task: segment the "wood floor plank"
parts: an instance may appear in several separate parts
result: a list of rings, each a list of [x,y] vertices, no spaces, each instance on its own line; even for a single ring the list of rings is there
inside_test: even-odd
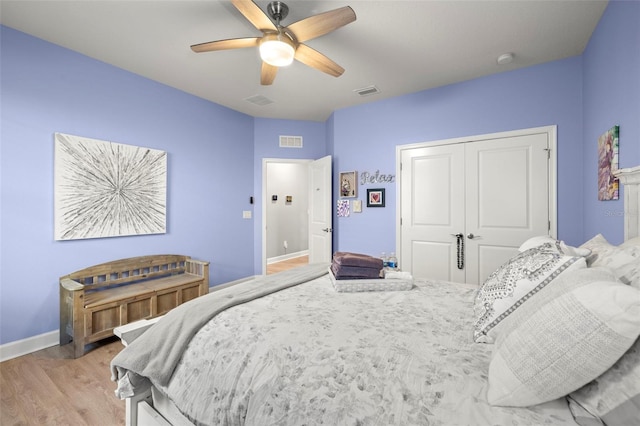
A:
[[[267,265],[267,274],[271,274],[284,271],[295,267],[304,265],[309,263],[308,256],[304,255],[306,256],[301,256],[283,261],[270,264]]]
[[[2,425],[7,420],[9,424],[45,424],[49,425],[64,424],[84,424],[83,418],[74,411],[73,407],[60,391],[58,387],[41,367],[33,363],[32,357],[28,355],[23,359],[16,362],[7,368],[2,369],[3,382],[7,380],[7,387],[12,384],[13,394],[12,405],[17,405],[22,418],[16,420],[5,419],[5,412],[2,413]],[[3,390],[6,384],[3,383]]]
[[[122,348],[121,343],[115,338],[102,344],[98,344],[84,356],[73,360],[71,344],[63,347],[56,346],[0,363],[0,391],[2,395],[0,418],[0,425],[123,425],[125,421],[125,402],[116,398],[114,392],[116,385],[110,378],[109,362]]]

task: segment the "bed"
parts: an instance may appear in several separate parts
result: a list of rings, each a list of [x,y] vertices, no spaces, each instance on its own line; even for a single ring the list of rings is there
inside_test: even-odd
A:
[[[391,291],[337,292],[326,265],[310,265],[219,290],[174,309],[127,346],[110,364],[119,397],[127,399],[127,424],[278,425],[590,425],[637,424],[640,405],[640,373],[638,339],[640,332],[640,242],[637,231],[639,168],[624,170],[621,179],[629,196],[625,204],[625,243],[614,247],[599,234],[578,248],[547,238],[525,242],[518,257],[491,276],[481,288],[458,283],[415,279],[411,290]]]

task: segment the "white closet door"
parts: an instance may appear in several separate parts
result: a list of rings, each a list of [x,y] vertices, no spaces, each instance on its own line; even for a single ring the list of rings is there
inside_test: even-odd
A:
[[[466,256],[466,282],[478,284],[483,282],[489,274],[515,254],[521,243],[532,236],[547,235],[549,231],[548,160],[548,145],[547,134],[540,133],[465,144],[466,196],[465,252]]]
[[[401,268],[412,273],[414,277],[426,277],[436,279],[461,282],[465,281],[464,270],[457,269],[456,252],[456,239],[452,234],[464,232],[465,210],[464,187],[464,144],[417,148],[402,151],[401,190],[401,214],[402,218],[401,233],[402,255]]]
[[[399,231],[400,267],[412,273],[414,277],[480,284],[493,271],[516,253],[519,246],[529,237],[551,234],[549,227],[551,214],[555,214],[555,204],[550,206],[552,189],[549,181],[555,174],[550,165],[549,150],[555,148],[555,128],[540,128],[492,135],[474,140],[434,143],[399,149],[400,169]],[[457,234],[464,236],[464,253],[462,270],[457,255]]]

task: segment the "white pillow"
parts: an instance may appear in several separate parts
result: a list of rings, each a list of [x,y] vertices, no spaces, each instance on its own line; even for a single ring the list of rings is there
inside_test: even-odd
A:
[[[600,233],[590,240],[583,244],[581,248],[591,249],[591,253],[587,258],[587,264],[590,266],[604,266],[612,269],[619,280],[634,287],[640,289],[640,239],[635,238],[624,243],[619,246],[611,245]]]
[[[531,406],[555,399],[568,394],[596,378],[612,366],[629,348],[640,334],[640,292],[636,289],[620,283],[598,281],[575,289],[546,304],[510,333],[500,337],[496,344],[489,369],[487,399],[490,404],[506,406]]]
[[[490,333],[497,340],[497,336],[509,334],[545,305],[564,294],[574,290],[579,287],[584,286],[599,281],[618,281],[612,271],[608,268],[595,267],[591,268],[582,267],[569,270],[560,274],[550,283],[542,288],[515,309],[506,317],[494,326]]]
[[[550,243],[560,252],[566,255],[573,256],[583,257],[588,256],[591,252],[591,250],[584,248],[578,248],[571,246],[567,245],[564,241],[557,240],[549,236],[539,236],[533,237],[524,242],[519,248],[519,252],[523,252],[529,249],[540,246],[546,243]]]
[[[558,252],[554,243],[547,242],[518,254],[512,258],[491,274],[480,287],[474,302],[474,311],[475,319],[473,335],[474,341],[481,343],[493,343],[497,335],[496,327],[517,309],[531,298],[543,288],[551,283],[562,273],[572,270],[586,267],[585,259],[581,257],[565,256]]]
[[[570,394],[571,399],[589,412],[597,416],[609,426],[625,426],[640,422],[640,337],[629,350],[609,369],[603,374],[585,386]]]

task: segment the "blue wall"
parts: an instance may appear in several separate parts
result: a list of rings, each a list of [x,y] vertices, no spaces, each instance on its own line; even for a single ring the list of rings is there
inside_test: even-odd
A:
[[[254,206],[254,244],[253,248],[254,260],[254,269],[256,274],[262,274],[262,165],[262,160],[266,158],[273,159],[317,159],[327,155],[325,124],[318,122],[256,118],[254,133],[255,144],[254,159],[254,192],[256,202]],[[294,136],[303,136],[303,148],[279,148],[279,135]]]
[[[576,245],[600,231],[613,243],[622,240],[621,202],[597,202],[595,155],[597,136],[615,124],[621,125],[621,167],[640,164],[640,38],[640,3],[611,1],[584,54],[580,56],[337,111],[324,123],[254,118],[189,95],[2,26],[1,43],[0,238],[0,345],[58,329],[58,277],[86,266],[118,258],[164,252],[183,253],[212,262],[212,285],[260,273],[262,158],[318,158],[330,153],[334,158],[334,175],[343,170],[395,173],[395,149],[398,145],[557,124],[558,128],[559,237]],[[53,132],[65,133],[168,151],[168,233],[160,235],[59,242],[53,240]],[[360,251],[375,254],[395,250],[395,184],[386,184],[386,209],[369,209],[345,219],[334,217],[334,249]],[[299,150],[278,148],[278,135],[303,135],[305,148]],[[242,210],[254,210],[253,220],[242,219]],[[252,207],[248,201],[252,194],[256,201]],[[366,186],[359,187],[360,194],[366,193]]]
[[[1,75],[2,110],[1,133],[1,267],[0,278],[1,344],[58,329],[58,278],[81,268],[115,259],[155,253],[179,253],[211,262],[211,285],[253,275],[253,254],[246,249],[252,246],[254,233],[252,221],[242,220],[242,210],[250,210],[248,197],[253,191],[254,118],[250,117],[2,26],[1,39],[2,62]],[[53,240],[53,132],[58,132],[163,150],[168,153],[167,234],[159,235],[68,241],[61,242]]]
[[[558,235],[569,243],[582,242],[581,194],[575,187],[581,187],[582,161],[580,156],[582,141],[582,105],[581,57],[573,58],[500,74],[335,112],[334,116],[335,136],[335,170],[364,170],[385,173],[395,173],[395,147],[398,145],[552,125],[558,125],[558,163],[562,165],[558,172]],[[396,213],[395,209],[396,189],[395,184],[386,184],[386,205],[391,208],[364,209],[364,213],[338,219],[337,246],[340,250],[363,251],[374,253],[395,251]],[[366,189],[377,185],[360,186],[359,192],[366,195]]]
[[[334,173],[351,170],[395,173],[395,146],[400,145],[551,125],[558,125],[558,237],[571,244],[579,244],[600,232],[614,244],[623,240],[622,200],[615,202],[597,202],[597,137],[617,123],[621,126],[620,167],[629,167],[640,164],[640,2],[612,1],[608,6],[583,55],[400,97],[336,111],[327,125],[333,129],[328,145],[334,156]],[[359,186],[359,194],[366,194],[366,187],[382,187],[386,189],[386,208],[364,209],[363,213],[344,218],[334,218],[334,249],[378,254],[395,250],[396,235],[395,184]],[[334,200],[338,196],[334,187]]]
[[[600,232],[611,242],[617,244],[623,241],[623,202],[624,186],[620,192],[620,199],[616,201],[597,201],[597,141],[599,136],[615,125],[620,125],[619,167],[624,168],[640,165],[640,1],[610,3],[583,54],[584,76],[584,150],[583,165],[584,199],[583,206],[585,239]]]

